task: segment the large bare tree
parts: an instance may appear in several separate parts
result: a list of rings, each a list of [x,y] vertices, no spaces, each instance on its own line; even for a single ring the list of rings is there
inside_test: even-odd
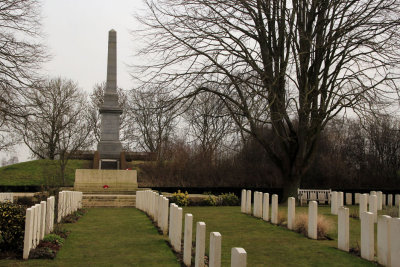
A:
[[[190,97],[201,91],[212,92],[221,99],[242,131],[251,135],[259,141],[281,173],[283,179],[284,199],[295,193],[312,161],[316,145],[321,132],[329,120],[349,109],[362,113],[375,108],[383,108],[398,92],[399,60],[400,56],[399,35],[400,12],[398,0],[237,0],[233,1],[215,0],[169,0],[151,1],[147,2],[149,13],[139,19],[148,27],[142,34],[147,43],[140,54],[151,60],[137,68],[133,76],[145,84],[156,83],[159,88],[167,86],[179,93],[180,97]],[[266,127],[272,127],[275,137],[267,140],[262,137],[262,129]]]
[[[9,148],[15,144],[16,140],[10,130],[10,122],[13,122],[20,117],[26,115],[25,109],[27,88],[31,88],[38,78],[38,71],[42,62],[47,58],[43,44],[40,43],[41,39],[40,24],[40,4],[38,0],[1,0],[0,3],[0,150]]]
[[[29,115],[22,119],[14,125],[21,138],[35,157],[45,159],[59,159],[62,183],[65,184],[64,174],[65,168],[70,156],[74,154],[77,150],[88,148],[93,142],[90,135],[92,131],[92,125],[89,121],[89,111],[86,97],[80,90],[76,83],[68,79],[55,78],[43,82],[40,87],[31,90],[31,96],[29,104],[26,108]]]

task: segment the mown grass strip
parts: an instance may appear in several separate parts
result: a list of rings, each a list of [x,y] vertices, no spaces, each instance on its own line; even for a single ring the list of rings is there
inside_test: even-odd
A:
[[[4,260],[0,261],[0,266],[180,266],[179,262],[171,250],[168,246],[164,237],[158,234],[157,230],[145,214],[133,208],[91,208],[76,224],[65,224],[65,227],[72,232],[66,240],[64,245],[58,254],[55,260],[38,260],[18,261]]]
[[[302,235],[286,229],[284,227],[276,226],[240,212],[240,207],[184,207],[184,213],[192,213],[194,225],[199,221],[205,221],[207,228],[206,253],[208,253],[209,237],[210,232],[220,232],[222,236],[222,266],[230,266],[230,252],[232,247],[243,247],[247,252],[247,258],[248,266],[374,266],[374,264],[348,253],[341,251],[336,248],[337,244],[337,239],[331,240],[311,240]],[[328,207],[320,207],[318,212],[323,213],[327,212]],[[333,228],[331,235],[337,231]],[[295,212],[303,211],[302,207]],[[195,236],[195,226],[192,234]]]

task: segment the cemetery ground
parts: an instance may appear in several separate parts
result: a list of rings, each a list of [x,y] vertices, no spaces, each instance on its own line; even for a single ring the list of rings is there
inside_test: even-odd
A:
[[[289,230],[281,226],[276,226],[257,218],[241,213],[238,206],[230,207],[184,207],[183,213],[193,213],[193,242],[195,237],[196,222],[203,220],[206,224],[207,247],[206,254],[208,253],[209,236],[210,232],[220,232],[222,236],[222,266],[230,266],[230,248],[235,247],[242,247],[246,250],[248,266],[370,266],[376,265],[356,256],[337,249],[337,216],[330,215],[330,206],[318,206],[318,212],[326,217],[331,222],[332,227],[328,234],[331,239],[323,240],[311,240],[301,234]],[[88,210],[88,213],[75,224],[64,224],[71,233],[60,250],[55,260],[32,260],[26,261],[4,260],[0,261],[0,266],[149,266],[180,266],[179,262],[166,243],[167,237],[159,234],[150,220],[144,213],[132,208],[93,208]],[[357,247],[357,243],[360,244],[360,223],[358,219],[350,218],[350,247]],[[296,214],[307,213],[307,207],[296,207]],[[285,214],[287,210],[283,205],[279,207],[280,213]],[[359,206],[351,206],[355,211]]]
[[[54,260],[38,260],[34,259],[25,261],[21,260],[0,260],[0,266],[179,266],[177,259],[165,241],[166,239],[161,235],[159,235],[156,229],[146,215],[139,211],[133,208],[94,208],[89,210],[77,223],[71,224],[64,224],[64,226],[70,233]]]

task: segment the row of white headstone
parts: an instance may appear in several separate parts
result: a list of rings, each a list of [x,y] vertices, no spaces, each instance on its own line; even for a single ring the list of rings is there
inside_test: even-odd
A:
[[[58,213],[57,222],[60,223],[62,219],[66,216],[71,214],[81,208],[82,208],[82,203],[83,193],[78,191],[61,191],[60,193],[59,191],[58,208]]]
[[[40,204],[37,204],[26,210],[25,228],[24,239],[23,255],[23,259],[28,259],[30,250],[36,248],[40,241],[44,238],[45,234],[49,234],[54,228],[54,216],[55,198],[56,197],[52,196],[48,198],[47,197],[47,201],[41,201]]]
[[[269,221],[270,220],[272,224],[278,224],[278,195],[274,194],[272,195],[271,208],[271,219],[269,219],[269,211],[270,207],[269,198],[269,193],[263,193],[258,191],[254,192],[254,202],[253,213],[251,208],[252,198],[252,194],[251,190],[247,190],[243,189],[241,193],[241,212],[261,218],[265,221]],[[318,207],[318,203],[315,201],[309,201],[308,220],[308,237],[313,239],[317,239],[317,229]],[[287,225],[288,229],[293,230],[295,221],[295,197],[288,197],[288,218]]]
[[[400,266],[400,218],[392,218],[386,215],[378,216],[378,210],[387,204],[385,202],[386,196],[381,192],[370,191],[370,194],[356,194],[355,199],[359,206],[359,210],[361,225],[361,257],[368,260],[373,261],[375,252],[375,243],[374,224],[378,222],[377,229],[377,255],[378,263],[385,266]],[[343,206],[343,200],[342,202],[343,193],[339,192],[332,192],[332,200],[331,213],[334,213],[337,208],[338,220],[338,248],[345,251],[349,251],[349,209]],[[388,195],[389,201],[393,195]],[[351,198],[350,195],[345,198]],[[337,197],[337,203],[335,200]],[[400,206],[399,213],[400,215]]]
[[[163,234],[168,234],[168,213],[169,199],[153,191],[149,190],[144,191],[136,191],[136,208],[143,211],[151,217],[156,223],[158,227],[162,230]]]
[[[383,215],[378,217],[377,234],[377,253],[378,263],[385,266],[400,266],[400,218],[393,218],[387,215]],[[363,211],[360,216],[361,224],[361,257],[370,261],[374,260],[375,247],[374,234],[375,214],[371,212]],[[349,252],[349,209],[343,206],[339,208],[338,217],[338,248],[345,251]]]
[[[359,213],[360,215],[367,210],[368,203],[369,205],[369,211],[374,213],[374,218],[376,224],[377,221],[377,211],[382,210],[385,205],[391,207],[393,203],[393,194],[387,194],[389,195],[384,194],[380,191],[371,191],[370,194],[365,194],[355,193],[355,204],[359,204]],[[337,216],[339,207],[344,206],[344,192],[339,192],[333,191],[331,194],[331,213]],[[346,193],[346,205],[352,205],[352,193]],[[400,211],[400,194],[395,194],[395,206],[399,206],[399,213]]]
[[[274,224],[278,224],[278,195],[273,194],[271,200],[271,209],[270,206],[270,198],[269,193],[264,193],[256,191],[254,193],[254,207],[252,212],[252,191],[243,189],[241,193],[241,212],[244,213],[255,216],[256,217],[261,218],[266,221],[270,221]],[[271,217],[270,214],[270,208],[271,210]]]
[[[172,248],[179,253],[182,251],[182,227],[183,209],[172,202],[168,208],[168,199],[151,190],[137,191],[136,202],[136,208],[145,212],[156,222],[161,221],[161,224],[157,224],[165,235],[167,233],[163,230],[164,222],[167,221],[167,230]],[[192,254],[192,247],[193,215],[188,213],[185,216],[183,248],[183,261],[186,266],[191,266]],[[200,267],[205,266],[204,260],[205,252],[206,230],[206,224],[203,222],[196,222],[196,229],[195,262],[195,267]],[[219,232],[210,232],[209,260],[209,267],[217,267],[221,266],[221,241],[222,237]],[[247,254],[243,248],[232,248],[231,253],[231,266],[238,267],[242,267],[246,266]]]
[[[13,193],[0,193],[0,203],[3,202],[9,202],[13,203]]]
[[[45,201],[41,201],[40,204],[37,204],[26,210],[25,229],[24,238],[23,259],[28,259],[30,250],[36,248],[39,243],[44,237],[47,234],[51,233],[54,229],[55,207],[55,197],[51,196]],[[82,192],[68,191],[59,192],[58,209],[58,222],[60,222],[62,218],[74,212],[82,207]]]

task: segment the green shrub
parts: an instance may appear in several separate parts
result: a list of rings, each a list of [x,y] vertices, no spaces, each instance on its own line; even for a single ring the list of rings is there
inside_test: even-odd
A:
[[[54,259],[57,253],[50,248],[46,247],[37,247],[29,252],[29,259]]]
[[[25,206],[30,207],[36,204],[33,199],[33,197],[23,196],[19,197],[18,197],[15,203],[21,205]]]
[[[189,197],[188,192],[183,193],[179,189],[178,192],[173,193],[171,197],[169,197],[169,199],[170,203],[174,203],[178,205],[179,206],[187,206],[189,202]]]
[[[219,199],[218,204],[222,206],[238,206],[240,203],[239,198],[233,193],[224,193],[218,196]]]
[[[207,206],[216,206],[218,201],[218,198],[216,196],[212,195],[208,195],[208,196],[204,201],[204,205]]]
[[[62,246],[64,242],[64,238],[63,238],[56,234],[49,234],[47,235],[43,238],[43,242],[48,242],[58,245]]]
[[[15,251],[19,252],[23,250],[23,245],[25,225],[25,221],[26,209],[24,206],[8,202],[3,202],[5,203],[0,203],[0,237],[1,235],[0,243],[0,250],[3,251],[7,250],[11,251]]]
[[[70,233],[71,232],[64,228],[63,229],[61,224],[55,224],[53,231],[53,234],[55,234],[65,239]]]

